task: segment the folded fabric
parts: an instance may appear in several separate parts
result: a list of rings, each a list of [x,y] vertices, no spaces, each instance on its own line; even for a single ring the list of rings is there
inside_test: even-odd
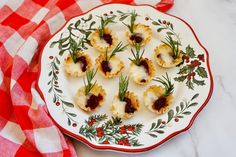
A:
[[[146,1],[136,0],[77,0],[9,0],[0,10],[0,97],[0,157],[19,156],[35,156],[77,156],[70,139],[62,134],[60,130],[56,127],[48,115],[45,104],[39,95],[35,88],[35,82],[38,76],[38,57],[40,52],[48,39],[67,21],[72,17],[80,14],[96,6],[106,3],[130,3],[134,4],[149,3],[153,5],[160,11],[165,11],[172,7],[174,0],[163,0],[160,2],[157,0],[150,0]]]

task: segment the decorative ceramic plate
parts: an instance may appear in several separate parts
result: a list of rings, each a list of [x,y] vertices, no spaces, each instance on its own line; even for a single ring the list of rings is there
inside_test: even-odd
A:
[[[141,152],[149,150],[158,146],[178,134],[188,129],[192,124],[198,114],[208,102],[211,96],[213,88],[213,81],[209,65],[209,60],[207,51],[200,43],[190,26],[182,20],[174,16],[162,13],[150,6],[146,5],[136,6],[120,4],[109,4],[95,8],[84,14],[71,19],[48,41],[41,54],[40,74],[38,82],[38,87],[42,96],[46,102],[48,110],[51,116],[60,129],[65,133],[85,143],[94,148],[99,149],[115,150],[126,152]],[[151,85],[160,85],[160,83],[153,81],[145,85],[138,85],[130,80],[129,90],[133,92],[138,96],[140,103],[140,110],[132,117],[128,119],[122,119],[112,116],[109,106],[114,96],[118,93],[119,77],[108,79],[104,78],[101,74],[97,73],[95,78],[100,85],[102,85],[106,92],[106,96],[105,101],[102,106],[93,112],[86,112],[80,109],[75,103],[75,95],[78,89],[83,86],[83,77],[72,77],[67,75],[64,68],[64,60],[68,55],[71,48],[77,44],[80,50],[84,51],[91,57],[93,67],[95,64],[95,60],[101,53],[90,45],[89,37],[93,31],[100,26],[100,16],[111,16],[116,15],[114,19],[115,23],[109,24],[109,28],[115,32],[119,40],[128,45],[125,33],[129,29],[124,25],[130,22],[130,14],[135,11],[138,15],[135,22],[144,24],[149,26],[153,33],[150,42],[143,47],[145,50],[144,56],[153,61],[156,70],[155,77],[161,77],[167,73],[171,81],[174,85],[174,90],[173,94],[174,98],[171,108],[166,113],[159,115],[150,111],[143,104],[143,92]],[[167,36],[171,37],[179,43],[179,48],[184,55],[182,64],[173,68],[163,68],[158,65],[154,58],[154,49],[165,41]],[[125,51],[118,54],[119,58],[124,62],[125,67],[122,71],[123,75],[129,75],[130,62],[129,58],[133,57],[129,49],[133,48],[129,45]],[[82,45],[77,43],[82,40]]]

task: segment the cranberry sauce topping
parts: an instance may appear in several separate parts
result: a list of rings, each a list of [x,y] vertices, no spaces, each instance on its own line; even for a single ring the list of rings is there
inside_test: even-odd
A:
[[[87,64],[86,57],[85,56],[81,56],[77,58],[77,62],[80,62],[81,64],[82,71],[85,72],[87,68]]]
[[[102,38],[110,45],[112,45],[112,41],[113,41],[111,34],[103,34]]]
[[[111,72],[112,69],[111,68],[109,64],[109,61],[105,61],[105,60],[101,62],[102,71],[106,74],[106,72]]]
[[[92,94],[87,101],[87,103],[85,107],[90,107],[90,109],[95,109],[99,104],[99,103],[103,98],[104,97],[99,94],[98,96],[97,96],[93,94]]]
[[[130,36],[130,40],[135,41],[135,43],[141,43],[143,40],[142,36],[140,35],[142,34],[137,33],[135,34],[134,34]]]
[[[153,107],[154,109],[159,111],[160,109],[166,106],[167,106],[167,101],[166,97],[161,97],[159,98],[154,102]]]
[[[143,66],[148,74],[150,73],[149,70],[149,66],[146,60],[142,60],[140,63],[140,66]]]
[[[132,106],[131,100],[132,99],[130,99],[126,97],[125,96],[124,100],[126,103],[125,108],[125,112],[128,113],[133,113],[137,110]]]

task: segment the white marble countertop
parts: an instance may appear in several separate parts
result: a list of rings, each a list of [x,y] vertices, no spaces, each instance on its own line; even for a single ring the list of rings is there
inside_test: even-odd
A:
[[[199,115],[190,129],[170,140],[161,146],[152,150],[151,151],[139,154],[127,154],[108,151],[97,151],[79,142],[74,141],[75,146],[79,157],[130,157],[170,157],[206,157],[210,156],[219,157],[234,157],[236,154],[236,102],[236,93],[234,88],[236,88],[236,65],[235,56],[236,52],[235,48],[236,40],[236,0],[176,0],[173,8],[168,13],[178,16],[187,21],[194,29],[201,42],[209,52],[211,69],[214,77],[214,91],[211,99],[208,104]],[[0,6],[3,5],[6,0],[0,0]]]

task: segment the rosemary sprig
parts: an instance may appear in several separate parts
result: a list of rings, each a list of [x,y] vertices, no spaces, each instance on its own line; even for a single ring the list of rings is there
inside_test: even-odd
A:
[[[97,82],[96,80],[93,84],[92,81],[97,72],[97,69],[95,72],[92,68],[91,70],[86,71],[86,82],[85,79],[83,79],[85,87],[85,95],[87,95],[92,89],[96,83]]]
[[[125,97],[125,95],[128,89],[129,81],[129,77],[125,76],[125,78],[121,73],[121,76],[119,78],[119,91],[118,95],[120,100],[123,101]]]
[[[142,57],[144,53],[144,49],[142,52],[143,53],[140,53],[141,45],[137,43],[135,43],[134,45],[135,47],[135,51],[137,52],[132,51],[134,50],[132,48],[131,51],[134,57],[134,59],[129,58],[129,60],[135,64],[135,65],[139,66],[141,61],[142,61]]]
[[[123,22],[122,23],[129,28],[130,31],[133,35],[134,31],[133,33],[134,26],[134,23],[136,19],[136,18],[138,15],[135,11],[134,9],[130,14],[131,16],[130,21],[130,25],[126,24]]]
[[[107,17],[99,16],[99,17],[101,20],[99,28],[99,33],[100,37],[103,37],[104,33],[104,30],[106,26],[110,23],[116,23],[114,20],[116,16],[117,15],[114,15],[110,16],[105,16]]]
[[[76,64],[78,61],[77,59],[79,55],[78,50],[80,50],[79,47],[80,47],[82,43],[82,39],[80,39],[78,43],[78,45],[76,42],[72,41],[70,41],[71,43],[71,51],[69,51],[70,54],[74,63]]]
[[[123,46],[123,43],[121,42],[119,42],[116,46],[111,53],[109,57],[108,56],[108,48],[106,51],[106,61],[109,61],[112,57],[116,55],[116,53],[124,51],[128,45]]]
[[[154,79],[153,80],[158,82],[162,84],[165,88],[165,94],[164,92],[163,96],[168,96],[173,93],[174,89],[174,84],[172,84],[170,79],[167,73],[166,72],[166,77],[164,76],[161,77],[163,78],[157,77]]]
[[[173,57],[174,59],[178,58],[179,54],[179,46],[182,44],[177,41],[174,41],[170,35],[169,35],[164,39],[167,41],[162,41],[163,43],[167,45],[171,48],[173,53]]]

